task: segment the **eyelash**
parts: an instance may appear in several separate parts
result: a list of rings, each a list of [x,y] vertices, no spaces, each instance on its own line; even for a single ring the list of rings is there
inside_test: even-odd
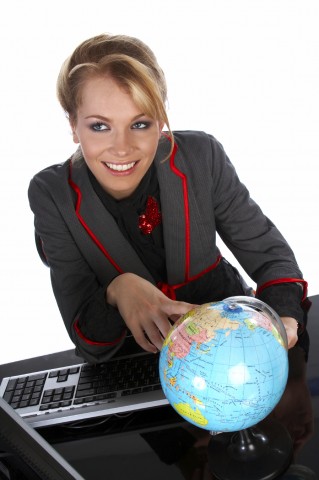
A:
[[[91,130],[92,130],[96,132],[101,132],[110,129],[104,123],[100,122],[95,122],[91,125],[90,126]],[[107,127],[105,128],[100,128],[102,127]]]
[[[139,130],[147,129],[151,126],[151,122],[147,121],[140,121],[133,124],[133,126],[140,125],[144,125],[144,127],[140,128],[134,128],[137,129],[141,129]]]
[[[101,132],[110,130],[110,129],[107,125],[102,122],[95,122],[89,127],[95,132]],[[133,130],[144,130],[148,129],[151,125],[151,122],[147,121],[140,121],[133,124],[132,127]],[[138,125],[140,125],[138,126],[145,125],[141,128],[142,127],[137,127]],[[101,128],[101,127],[105,127],[106,128]]]

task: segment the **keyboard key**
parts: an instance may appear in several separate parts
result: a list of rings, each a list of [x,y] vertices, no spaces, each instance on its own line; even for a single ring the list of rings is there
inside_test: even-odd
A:
[[[14,403],[16,402],[20,402],[21,398],[21,395],[14,395],[11,401]]]
[[[131,395],[131,390],[125,390],[121,392],[121,396],[127,396]]]
[[[44,404],[48,404],[51,403],[51,399],[52,397],[50,396],[46,396],[48,397],[43,397],[42,402],[40,403]]]
[[[103,394],[99,395],[96,395],[95,398],[98,402],[99,401],[106,400],[107,398],[107,394]]]
[[[15,391],[20,390],[22,391],[24,388],[24,384],[20,383],[16,385],[15,390]]]
[[[45,382],[45,379],[38,379],[40,380],[36,380],[35,385],[38,386],[43,386]]]
[[[46,397],[51,397],[53,395],[54,391],[55,390],[52,389],[44,391],[43,396]]]
[[[75,374],[79,372],[79,367],[73,367],[75,368],[70,368],[69,373],[70,375]]]
[[[82,367],[82,372],[91,372],[96,368],[93,365],[85,364]]]
[[[87,383],[79,384],[78,387],[78,391],[90,389],[92,388],[92,383],[91,383],[85,382]]]
[[[33,392],[31,398],[32,400],[39,399],[41,397],[41,393],[39,392]]]
[[[6,391],[10,391],[14,390],[17,383],[17,379],[12,379],[10,380],[9,381],[7,385],[6,390]]]
[[[62,397],[64,401],[65,400],[69,400],[73,398],[73,393],[71,392],[65,392]]]
[[[75,397],[77,398],[81,397],[90,396],[95,394],[95,390],[93,389],[86,389],[88,390],[78,391],[77,390]]]
[[[94,402],[94,397],[92,396],[88,397],[85,397],[84,400],[85,403],[90,403]]]
[[[96,393],[98,394],[102,394],[107,393],[110,389],[113,390],[110,386],[105,385],[104,387],[100,387],[96,389]]]
[[[78,385],[87,383],[87,382],[91,380],[91,377],[89,376],[85,376],[83,377],[81,376],[78,381]]]
[[[106,398],[109,399],[114,398],[118,395],[117,394],[116,392],[114,392],[106,394]]]
[[[7,392],[9,391],[6,391],[3,397],[6,402],[10,404],[11,400],[13,396],[13,392],[11,391]]]
[[[25,394],[27,395],[23,395],[21,398],[22,401],[26,401],[28,402],[31,398],[31,394]]]
[[[132,394],[137,394],[142,392],[142,388],[141,387],[139,388],[135,388],[132,390]]]
[[[62,394],[64,390],[64,388],[58,388],[53,390],[53,394]]]
[[[44,411],[49,410],[49,405],[41,405],[39,408],[40,411]]]
[[[142,388],[142,391],[145,392],[152,391],[153,390],[153,386],[146,386]]]
[[[65,393],[70,393],[71,391],[71,394],[74,390],[75,386],[67,386],[69,387],[65,387],[64,390]]]
[[[28,377],[28,381],[45,380],[47,376],[47,373],[42,373],[38,374],[35,374],[31,375]]]
[[[30,381],[29,379],[26,383],[26,388],[33,388],[35,385],[35,380]]]

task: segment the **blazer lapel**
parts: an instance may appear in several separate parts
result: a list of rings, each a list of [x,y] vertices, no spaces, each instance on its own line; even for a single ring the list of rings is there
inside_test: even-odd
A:
[[[163,235],[165,248],[167,275],[169,284],[177,284],[185,281],[186,270],[185,265],[186,252],[185,247],[185,216],[183,200],[183,184],[180,177],[172,173],[171,166],[172,158],[162,161],[168,153],[170,145],[166,139],[166,145],[161,148],[155,158],[155,162],[157,169],[157,173],[160,189],[160,196],[163,226]]]
[[[104,260],[102,264],[105,270],[107,264],[111,263],[114,270],[113,278],[115,273],[133,272],[154,283],[154,279],[144,265],[133,248],[120,231],[116,223],[111,214],[107,211],[94,191],[91,185],[84,162],[79,162],[72,166],[72,180],[78,189],[78,202],[77,215],[83,227],[83,234],[86,235],[95,246],[98,251],[97,253],[100,263],[101,259],[101,253]]]
[[[208,147],[203,154],[195,156],[197,151],[193,142],[188,145],[179,136],[177,131],[174,135],[175,139],[175,150],[169,159],[164,162],[160,161],[168,154],[169,143],[166,139],[166,151],[156,156],[155,160],[160,188],[164,238],[168,279],[168,283],[172,285],[189,281],[215,262],[219,252],[216,246],[216,239],[213,204],[210,198],[210,172],[206,167],[211,163],[202,157],[210,155]]]

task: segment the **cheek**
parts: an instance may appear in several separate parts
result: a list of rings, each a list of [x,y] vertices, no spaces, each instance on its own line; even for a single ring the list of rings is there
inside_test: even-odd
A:
[[[82,151],[84,156],[88,161],[91,160],[96,159],[103,149],[103,143],[101,142],[97,139],[94,141],[87,139],[83,140],[80,142]]]
[[[153,135],[155,136],[149,141],[144,142],[143,147],[144,152],[148,154],[149,156],[153,156],[154,157],[158,147],[159,138],[157,135]]]

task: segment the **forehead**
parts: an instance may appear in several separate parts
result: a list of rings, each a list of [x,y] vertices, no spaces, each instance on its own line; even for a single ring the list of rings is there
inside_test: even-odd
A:
[[[93,108],[101,110],[106,108],[111,109],[116,109],[125,108],[128,110],[139,110],[138,106],[135,103],[130,93],[110,76],[105,76],[101,77],[92,77],[87,79],[82,85],[78,111],[86,110]]]

